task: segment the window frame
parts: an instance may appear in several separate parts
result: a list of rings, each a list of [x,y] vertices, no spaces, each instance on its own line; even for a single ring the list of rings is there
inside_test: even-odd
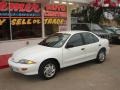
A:
[[[81,45],[70,47],[73,48],[85,45],[84,40],[81,34],[82,33],[77,33],[73,35],[72,35],[67,42],[65,46],[66,48],[67,46],[68,45],[70,40],[74,35],[79,34],[79,35],[81,39],[83,44]]]

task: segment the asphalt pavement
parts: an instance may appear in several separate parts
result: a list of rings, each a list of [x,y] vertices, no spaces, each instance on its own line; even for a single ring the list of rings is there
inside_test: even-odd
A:
[[[26,76],[16,73],[11,72],[9,68],[5,69],[0,69],[0,90],[120,90],[120,45],[111,45],[110,53],[107,57],[106,61],[105,62],[101,64],[97,64],[92,61],[80,64],[70,67],[62,69],[57,75],[56,77],[50,80],[42,80],[40,79],[36,76]]]

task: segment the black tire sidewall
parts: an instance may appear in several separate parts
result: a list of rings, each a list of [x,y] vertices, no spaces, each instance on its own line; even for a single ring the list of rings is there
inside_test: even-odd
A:
[[[58,70],[56,63],[53,61],[51,61],[47,60],[49,61],[44,61],[40,66],[39,68],[38,75],[41,79],[48,80],[54,77],[55,77],[56,74]],[[44,67],[48,64],[50,64],[51,63],[52,65],[53,63],[56,69],[55,74],[51,77],[46,77],[44,74]]]
[[[106,59],[106,55],[105,50],[100,50],[97,56],[96,61],[98,63],[103,63]],[[102,62],[99,58],[99,57],[101,53],[104,53],[104,60]]]

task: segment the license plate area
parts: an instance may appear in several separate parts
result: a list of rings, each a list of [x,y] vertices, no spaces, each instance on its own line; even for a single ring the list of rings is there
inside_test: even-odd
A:
[[[15,67],[11,67],[12,71],[16,71],[15,72],[19,71],[19,69]]]

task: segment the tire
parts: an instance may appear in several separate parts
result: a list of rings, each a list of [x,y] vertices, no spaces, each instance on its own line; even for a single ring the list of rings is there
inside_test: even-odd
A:
[[[97,56],[96,61],[98,63],[103,63],[104,62],[106,58],[106,54],[105,50],[100,50]]]
[[[44,61],[40,66],[39,69],[38,74],[41,79],[48,80],[54,77],[55,77],[56,73],[57,73],[58,69],[56,62],[50,60],[46,60],[48,61]]]

